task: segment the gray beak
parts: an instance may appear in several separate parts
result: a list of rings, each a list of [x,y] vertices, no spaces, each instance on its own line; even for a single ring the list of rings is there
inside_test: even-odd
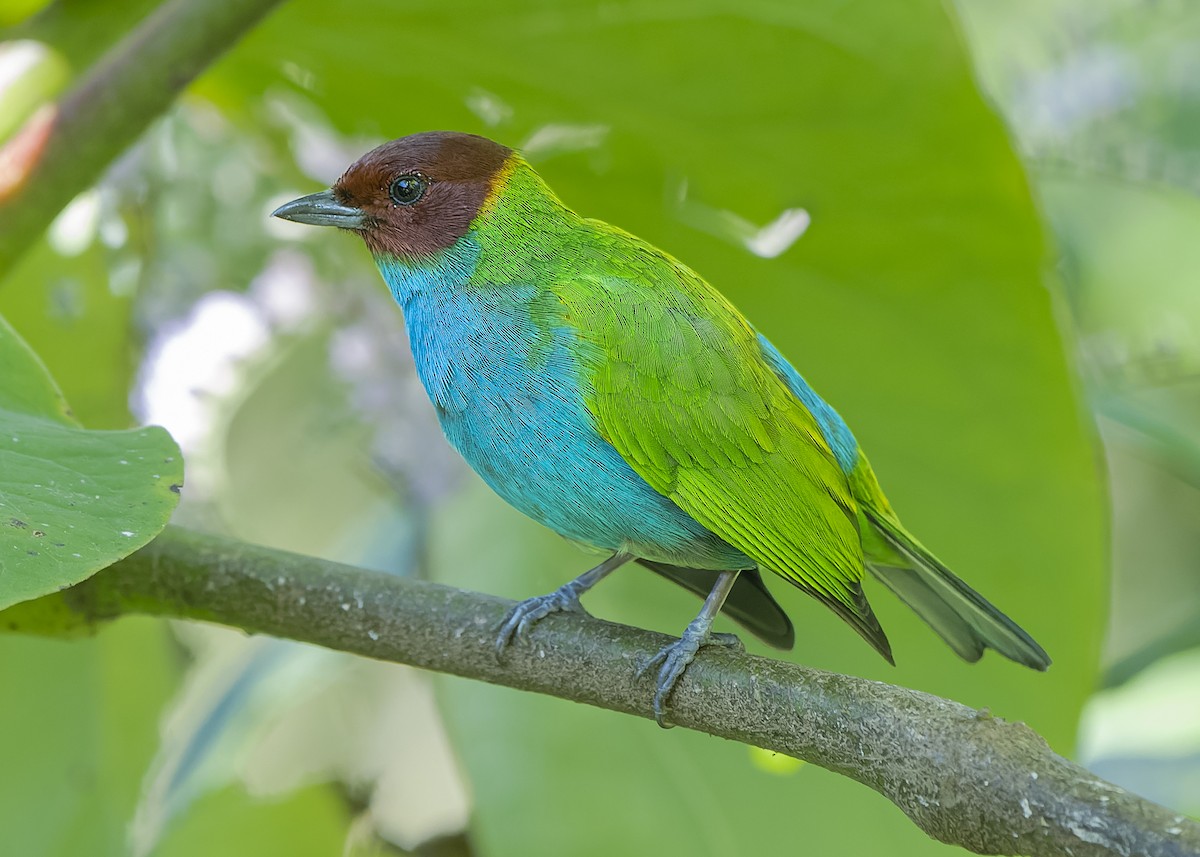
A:
[[[362,230],[366,222],[366,214],[360,209],[342,204],[335,199],[332,192],[327,190],[290,201],[273,211],[272,216],[291,221],[318,226],[331,226],[354,230]]]

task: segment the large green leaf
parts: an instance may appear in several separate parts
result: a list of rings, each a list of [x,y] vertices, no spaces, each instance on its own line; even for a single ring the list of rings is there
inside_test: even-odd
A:
[[[71,642],[18,635],[0,635],[0,683],[7,704],[0,706],[0,755],[4,760],[0,786],[0,838],[4,853],[25,857],[126,856],[127,829],[137,801],[142,775],[158,741],[158,716],[176,681],[178,665],[165,621],[137,618],[105,627],[95,638]]]
[[[953,22],[938,0],[889,5],[860,0],[567,3],[538,0],[391,3],[369,0],[333,17],[327,3],[297,0],[272,17],[201,83],[200,90],[255,122],[258,92],[308,99],[342,132],[392,137],[437,127],[477,131],[527,148],[548,181],[576,209],[627,228],[682,258],[729,295],[849,419],[905,522],[955,570],[1029,629],[1056,659],[1049,674],[1035,674],[991,655],[975,666],[962,663],[904,607],[875,586],[871,592],[901,665],[892,671],[820,605],[772,580],[798,627],[795,657],[811,664],[911,685],[1030,722],[1060,751],[1071,751],[1079,707],[1093,685],[1107,588],[1103,499],[1090,431],[1079,408],[1044,273],[1049,253],[1026,180],[999,120],[979,96]],[[487,853],[587,853],[654,853],[795,848],[803,841],[822,853],[928,853],[937,847],[870,791],[808,767],[789,779],[766,777],[737,748],[554,702],[457,681],[446,688],[446,711],[475,790],[481,850]],[[514,596],[543,592],[581,571],[590,562],[490,499],[450,511],[434,566],[442,580]],[[678,632],[699,605],[648,576],[630,570],[605,583],[588,604],[605,617]],[[796,207],[812,216],[807,233],[774,259],[749,251],[744,223],[765,226]],[[334,233],[311,241],[347,241]]]
[[[181,823],[153,850],[154,857],[202,857],[218,854],[234,857],[321,857],[348,853],[346,846],[347,811],[345,802],[328,786],[312,785],[284,798],[255,799],[239,788],[231,787],[201,800]]]
[[[183,479],[183,464],[177,445],[163,429],[152,427],[123,431],[85,431],[72,419],[65,402],[43,366],[7,323],[0,317],[0,533],[0,609],[59,590],[84,579],[149,542],[164,527],[177,502]]]
[[[69,643],[20,635],[0,635],[0,685],[10,703],[0,707],[0,755],[5,760],[0,783],[0,836],[4,854],[25,857],[129,857],[138,853],[133,821],[145,770],[158,746],[162,708],[177,687],[181,663],[166,621],[133,617],[105,627],[96,637]],[[347,821],[344,801],[330,788],[315,785],[283,800],[257,800],[234,788],[199,803],[152,853],[158,857],[204,854],[257,857],[279,854],[319,857],[341,853]]]
[[[90,429],[122,429],[131,426],[128,402],[134,371],[130,296],[113,293],[116,277],[110,268],[112,254],[96,239],[78,255],[64,256],[56,252],[45,237],[34,245],[0,286],[0,312],[37,355],[71,405],[72,415]],[[80,206],[97,211],[98,195],[92,192]]]

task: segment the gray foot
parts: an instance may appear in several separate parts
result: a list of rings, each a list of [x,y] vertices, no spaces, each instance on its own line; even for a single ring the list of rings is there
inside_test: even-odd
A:
[[[744,646],[735,634],[711,633],[705,628],[699,629],[690,625],[679,640],[663,648],[640,669],[639,676],[658,666],[655,694],[653,700],[653,709],[656,722],[663,728],[671,728],[672,724],[666,722],[667,700],[678,681],[695,658],[700,648],[707,646],[718,646],[744,650]]]
[[[586,613],[571,582],[548,594],[527,599],[516,604],[497,627],[498,634],[495,644],[496,656],[501,655],[506,647],[517,637],[524,635],[534,624],[552,613],[559,612],[573,612]]]
[[[586,613],[582,607],[579,598],[615,569],[633,559],[631,555],[618,551],[598,565],[551,593],[522,601],[513,607],[496,629],[498,633],[495,649],[498,658],[514,638],[524,634],[536,623],[553,612],[571,612]]]

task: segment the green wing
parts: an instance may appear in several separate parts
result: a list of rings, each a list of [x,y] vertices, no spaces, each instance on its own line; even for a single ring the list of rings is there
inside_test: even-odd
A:
[[[812,416],[765,362],[755,332],[734,308],[694,273],[636,239],[621,234],[623,252],[604,255],[617,270],[608,276],[579,276],[555,290],[568,310],[567,318],[588,345],[592,388],[589,404],[600,431],[641,477],[703,525],[753,559],[762,568],[777,573],[830,606],[890,660],[887,641],[862,593],[863,558],[857,507],[846,479]]]

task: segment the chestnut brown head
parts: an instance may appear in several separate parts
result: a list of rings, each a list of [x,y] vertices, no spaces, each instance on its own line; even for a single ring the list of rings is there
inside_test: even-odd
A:
[[[494,182],[513,151],[481,136],[452,132],[425,132],[391,141],[367,153],[347,169],[331,190],[296,199],[274,210],[273,216],[302,223],[333,226],[358,231],[374,255],[414,259],[427,258],[452,245],[465,234],[494,187]]]

